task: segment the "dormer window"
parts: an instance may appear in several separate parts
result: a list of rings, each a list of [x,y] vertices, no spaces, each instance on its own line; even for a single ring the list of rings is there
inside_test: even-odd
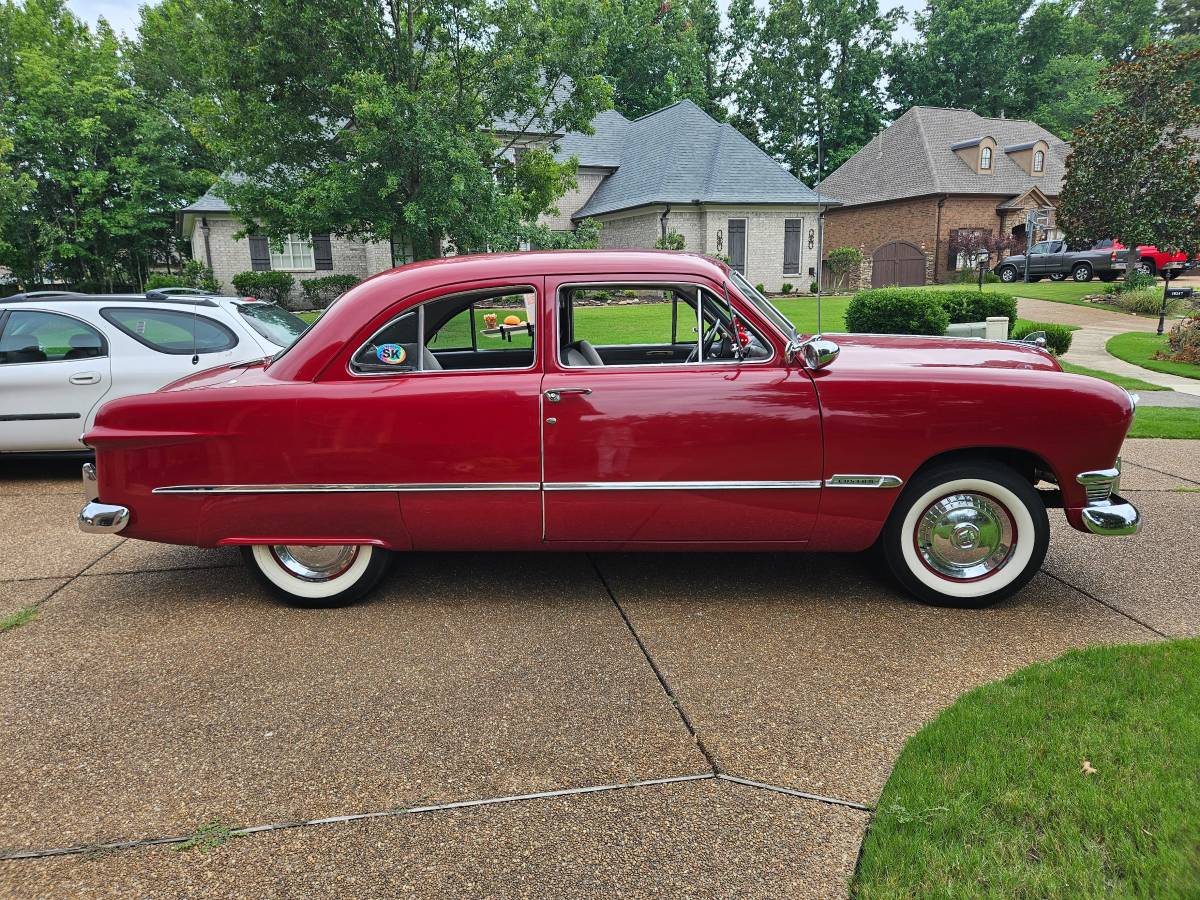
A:
[[[1033,172],[1041,174],[1044,170],[1045,158],[1045,154],[1043,150],[1038,150],[1034,153],[1033,160]]]
[[[985,146],[980,150],[980,170],[990,170],[992,165],[992,148]]]

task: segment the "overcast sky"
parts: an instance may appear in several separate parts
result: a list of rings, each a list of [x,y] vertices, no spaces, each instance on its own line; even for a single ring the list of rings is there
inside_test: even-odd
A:
[[[68,5],[77,15],[93,24],[102,15],[116,31],[132,34],[136,28],[139,7],[145,4],[139,0],[68,0]],[[881,0],[881,6],[885,9],[902,7],[910,11],[921,8],[924,0]],[[911,37],[911,26],[901,26],[899,33],[903,37]],[[727,7],[729,0],[719,0],[722,9]]]

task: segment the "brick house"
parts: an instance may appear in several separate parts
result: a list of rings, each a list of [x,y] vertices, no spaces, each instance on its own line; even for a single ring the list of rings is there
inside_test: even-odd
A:
[[[750,280],[776,292],[787,281],[803,292],[808,287],[817,266],[816,242],[820,197],[730,125],[715,121],[692,102],[685,100],[632,121],[611,110],[600,113],[592,122],[593,134],[526,134],[526,143],[552,146],[560,161],[574,156],[578,161],[577,187],[559,199],[557,214],[543,217],[542,222],[552,230],[567,231],[587,217],[602,223],[601,248],[650,248],[670,230],[683,235],[686,250],[724,257]],[[234,275],[245,270],[287,270],[298,280],[341,272],[364,277],[409,261],[405,248],[328,235],[292,235],[278,253],[262,238],[233,238],[241,224],[225,201],[211,190],[182,211],[184,236],[190,240],[193,258],[205,261],[227,290]]]
[[[821,183],[818,190],[843,202],[826,214],[824,248],[861,247],[867,259],[860,281],[876,286],[950,280],[974,262],[961,250],[963,244],[978,245],[980,239],[1005,237],[1016,244],[1024,244],[1026,213],[1031,208],[1051,209],[1049,236],[1056,236],[1052,216],[1062,184],[1069,145],[1031,121],[979,117],[969,110],[917,107],[909,109]]]

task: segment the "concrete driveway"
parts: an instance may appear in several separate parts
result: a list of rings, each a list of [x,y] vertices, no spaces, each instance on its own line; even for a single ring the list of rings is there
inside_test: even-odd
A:
[[[1146,641],[1200,632],[1200,588],[1190,572],[1200,540],[1200,442],[1130,441],[1124,487],[1148,521],[1139,537],[1103,540],[1074,533],[1053,513],[1054,538],[1044,572],[1018,597],[982,613],[932,609],[904,600],[865,556],[422,554],[403,558],[371,602],[343,610],[300,612],[265,599],[232,554],[83,536],[72,523],[80,501],[76,465],[7,467],[0,488],[6,508],[0,563],[0,616],[37,603],[37,618],[0,636],[0,896],[561,895],[844,896],[870,812],[906,739],[962,691],[1064,650],[1093,643]],[[260,829],[205,852],[149,843],[193,834],[206,823]]]

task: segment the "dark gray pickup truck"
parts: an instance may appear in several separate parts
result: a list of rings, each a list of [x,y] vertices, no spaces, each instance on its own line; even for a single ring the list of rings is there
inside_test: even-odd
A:
[[[1124,265],[1118,266],[1118,253],[1110,249],[1095,249],[1076,251],[1068,250],[1066,241],[1062,240],[1041,241],[1033,245],[1028,256],[1029,280],[1035,281],[1048,276],[1056,281],[1069,277],[1076,282],[1086,282],[1097,276],[1104,281],[1113,281],[1123,273]],[[1024,280],[1027,256],[1022,254],[1005,257],[992,270],[1005,283]]]

